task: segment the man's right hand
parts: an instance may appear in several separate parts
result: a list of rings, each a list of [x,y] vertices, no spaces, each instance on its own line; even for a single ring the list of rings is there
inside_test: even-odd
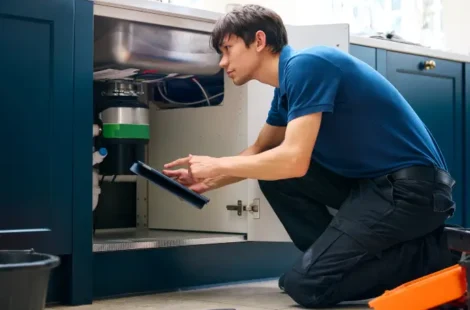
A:
[[[211,189],[211,184],[212,182],[208,179],[203,180],[198,182],[191,177],[187,169],[177,169],[175,170],[163,170],[162,172],[167,176],[174,179],[181,184],[198,193],[202,193],[207,191]]]

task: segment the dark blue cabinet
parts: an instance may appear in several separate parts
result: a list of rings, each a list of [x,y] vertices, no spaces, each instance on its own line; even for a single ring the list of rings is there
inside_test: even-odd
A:
[[[37,251],[55,254],[61,257],[61,266],[53,271],[48,300],[74,304],[91,302],[92,290],[92,199],[91,195],[92,177],[92,127],[93,107],[92,103],[93,57],[93,3],[88,0],[0,0],[0,88],[1,100],[0,127],[2,134],[2,180],[0,192],[0,249],[33,248]]]
[[[467,162],[466,154],[470,154],[470,145],[467,141],[470,134],[470,65],[441,59],[433,59],[428,57],[401,53],[357,45],[350,45],[350,53],[373,67],[390,81],[407,100],[429,129],[439,145],[447,162],[449,169],[456,181],[454,196],[458,208],[456,213],[449,223],[465,226],[469,225],[470,221],[467,217],[469,212],[466,211],[470,198],[466,193],[467,183],[470,179],[470,166]],[[432,63],[427,61],[434,61],[435,68]],[[430,65],[426,69],[426,62]]]
[[[374,48],[357,45],[352,44],[349,49],[349,53],[353,56],[361,60],[369,65],[376,70],[377,66],[376,62],[377,58],[376,53],[376,49]]]
[[[464,180],[463,169],[464,165],[463,148],[464,141],[463,120],[464,111],[463,106],[463,76],[462,63],[438,59],[432,59],[428,57],[398,53],[387,51],[385,68],[386,72],[386,77],[401,93],[405,97],[422,120],[429,129],[439,145],[447,162],[449,170],[456,180],[456,184],[454,192],[454,198],[458,208],[456,213],[449,223],[464,225]],[[425,69],[426,61],[430,67]],[[435,62],[435,67],[432,66],[431,60]]]
[[[464,109],[465,113],[464,124],[465,131],[464,132],[464,169],[465,173],[464,178],[465,182],[463,187],[464,197],[464,219],[465,219],[464,223],[467,228],[470,224],[470,213],[468,210],[470,207],[470,192],[468,184],[470,181],[470,63],[465,63],[464,66]]]
[[[0,230],[28,230],[4,236],[0,239],[0,247],[17,248],[33,247],[37,250],[57,254],[71,254],[72,218],[72,176],[73,163],[72,159],[73,97],[73,53],[74,9],[73,0],[48,1],[27,0],[23,1],[0,1],[0,32],[1,52],[0,62],[1,74],[0,81],[2,97],[1,125],[3,134],[2,149],[3,164],[0,209]],[[8,240],[15,240],[11,244]]]

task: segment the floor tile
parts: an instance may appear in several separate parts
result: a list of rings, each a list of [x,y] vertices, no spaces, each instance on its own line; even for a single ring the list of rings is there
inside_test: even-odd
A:
[[[275,281],[271,281],[251,283],[204,289],[165,294],[164,296],[168,298],[174,298],[176,297],[189,300],[193,300],[229,304],[233,304],[248,307],[258,307],[258,308],[274,310],[285,308],[296,304],[289,296],[281,292],[277,285],[277,280]]]
[[[363,300],[365,301],[346,302],[342,303],[337,306],[332,308],[328,308],[328,310],[350,310],[348,309],[355,310],[371,310],[368,306],[368,300]],[[293,310],[298,309],[298,310],[303,309],[305,309],[297,305],[293,305],[291,306],[286,308],[280,309],[278,310]]]
[[[187,291],[183,291],[161,294],[155,294],[106,300],[96,301],[91,305],[69,308],[71,307],[54,307],[47,310],[149,310],[153,309],[164,310],[287,310],[304,309],[297,305],[288,295],[280,291],[277,285],[277,280],[260,282],[248,283],[226,286]],[[335,308],[329,310],[342,309],[347,309],[364,310],[369,309],[366,301],[351,303],[344,303]]]
[[[244,296],[264,294],[268,293],[277,292],[281,292],[277,286],[277,280],[275,281],[266,281],[250,283],[237,284],[226,286],[219,286],[208,288],[193,290],[186,290],[174,292],[166,293],[159,294],[159,296],[170,298],[175,298],[175,297],[187,299],[195,298],[198,299],[209,297],[210,298],[217,298],[221,296]]]
[[[66,307],[48,308],[48,310],[151,310],[155,309],[162,310],[264,310],[263,308],[251,307],[247,307],[236,305],[218,303],[202,301],[188,300],[168,299],[154,298],[153,300],[147,299],[144,301],[134,298],[130,299],[124,298],[124,299],[93,302],[93,305],[89,305],[76,307]]]

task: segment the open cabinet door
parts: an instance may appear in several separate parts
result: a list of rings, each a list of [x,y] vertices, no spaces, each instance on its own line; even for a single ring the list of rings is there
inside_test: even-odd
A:
[[[224,101],[220,106],[166,110],[151,109],[150,116],[150,133],[151,137],[148,148],[148,164],[156,169],[162,169],[164,164],[181,157],[185,157],[189,154],[219,157],[236,155],[247,148],[247,115],[246,86],[238,87],[225,75],[224,80]],[[149,228],[171,230],[247,234],[247,212],[239,212],[237,210],[238,201],[245,205],[247,200],[247,182],[239,182],[235,184],[202,194],[209,198],[210,202],[201,210],[193,207],[168,191],[152,185],[148,185],[148,222]]]
[[[256,180],[248,180],[248,193],[249,197],[248,204],[254,206],[250,212],[247,212],[248,220],[248,240],[255,241],[290,241],[290,239],[268,202],[261,192]],[[349,51],[349,25],[345,24],[327,25],[291,26],[287,27],[289,43],[294,49],[300,49],[316,45],[334,46],[347,52]],[[248,141],[250,145],[255,141],[260,131],[266,120],[275,88],[254,81],[249,83],[248,88]]]

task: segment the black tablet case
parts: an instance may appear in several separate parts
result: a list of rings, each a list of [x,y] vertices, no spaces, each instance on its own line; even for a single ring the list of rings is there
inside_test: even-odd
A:
[[[130,169],[134,173],[146,179],[179,197],[199,209],[202,209],[210,200],[206,197],[195,192],[184,186],[160,172],[154,169],[139,160],[138,162],[134,163]]]

